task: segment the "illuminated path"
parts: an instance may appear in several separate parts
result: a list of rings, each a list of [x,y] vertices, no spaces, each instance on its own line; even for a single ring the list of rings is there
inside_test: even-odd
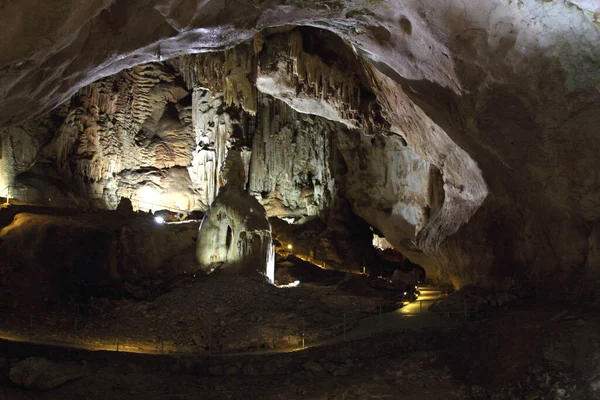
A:
[[[396,311],[406,315],[419,314],[427,312],[429,308],[433,301],[437,300],[441,297],[442,291],[440,288],[432,287],[428,286],[424,286],[419,289],[420,295],[417,301],[408,304]]]
[[[212,357],[289,353],[311,348],[335,344],[348,340],[358,339],[382,332],[433,327],[451,327],[456,326],[457,322],[438,314],[428,312],[429,306],[441,296],[441,289],[433,287],[424,286],[419,289],[421,293],[418,300],[392,312],[388,312],[358,320],[352,328],[348,327],[346,334],[320,341],[309,343],[305,346],[274,348],[235,353],[212,353]],[[156,340],[124,341],[117,343],[117,339],[105,340],[91,340],[80,339],[76,343],[33,337],[23,333],[7,332],[0,332],[0,340],[15,342],[92,351],[106,351],[145,354],[156,354],[202,356],[208,356],[208,353],[187,353],[177,352],[175,347],[168,342],[160,343]]]
[[[429,307],[433,302],[441,297],[442,289],[440,288],[428,286],[423,286],[418,289],[421,293],[417,301],[408,304],[401,308],[394,311],[372,316],[359,320],[352,330],[346,333],[345,340],[351,340],[365,337],[378,332],[403,330],[410,329],[416,330],[424,328],[435,327],[441,328],[446,327],[451,328],[457,326],[459,322],[437,313],[432,313],[428,311]],[[325,341],[319,345],[330,344],[344,340],[344,335],[339,336]]]

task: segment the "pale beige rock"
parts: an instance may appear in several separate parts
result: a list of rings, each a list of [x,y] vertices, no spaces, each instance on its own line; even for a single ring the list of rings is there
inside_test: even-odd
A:
[[[274,252],[271,237],[271,227],[264,209],[257,200],[242,192],[238,188],[227,185],[223,188],[205,215],[200,225],[196,250],[197,260],[201,268],[209,274],[218,269],[227,273],[261,273],[274,282]]]

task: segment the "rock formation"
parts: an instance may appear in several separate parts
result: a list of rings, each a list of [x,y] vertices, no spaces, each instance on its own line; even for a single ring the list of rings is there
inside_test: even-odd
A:
[[[144,287],[148,281],[165,279],[182,273],[196,271],[197,267],[193,260],[193,251],[197,225],[186,224],[157,225],[149,215],[132,213],[82,212],[74,209],[60,210],[53,208],[26,206],[13,206],[0,211],[0,285],[12,288],[10,299],[22,307],[46,302],[67,301],[76,298],[82,301],[88,301],[90,296],[108,296],[128,293],[128,285],[142,283]],[[189,250],[191,260],[185,256]]]
[[[385,1],[337,0],[324,2],[291,0],[257,1],[92,1],[83,8],[68,0],[55,7],[32,1],[6,3],[4,11],[0,83],[1,186],[30,187],[42,199],[68,194],[74,201],[95,194],[105,206],[115,207],[118,196],[131,197],[134,207],[153,209],[158,205],[184,209],[206,209],[219,192],[228,151],[235,150],[248,164],[246,188],[263,202],[270,214],[300,220],[309,215],[327,220],[338,197],[348,201],[356,213],[411,259],[426,267],[429,277],[459,286],[471,285],[504,288],[526,279],[552,291],[568,287],[586,277],[591,282],[598,278],[597,261],[600,177],[595,171],[600,142],[596,134],[600,109],[600,57],[599,8],[587,0],[467,2],[463,0]],[[49,21],[40,27],[28,22]]]
[[[241,273],[258,271],[274,283],[274,251],[271,236],[271,227],[264,209],[257,200],[245,194],[236,187],[225,186],[220,192],[205,215],[200,225],[197,243],[197,259],[202,269],[208,273],[218,269],[225,272]]]

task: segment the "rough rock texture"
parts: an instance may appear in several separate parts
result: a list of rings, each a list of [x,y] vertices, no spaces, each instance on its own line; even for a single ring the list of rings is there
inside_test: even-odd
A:
[[[427,212],[429,205],[428,193],[429,177],[429,169],[434,168],[411,150],[402,138],[394,134],[379,133],[369,137],[357,131],[350,131],[336,136],[340,152],[339,163],[341,163],[339,178],[340,194],[348,200],[356,213],[372,225],[382,230],[387,240],[413,257],[420,253],[412,242],[416,232],[426,224]]]
[[[197,224],[157,225],[150,216],[109,212],[82,213],[75,211],[62,211],[54,215],[40,214],[45,210],[38,207],[12,207],[0,210],[0,286],[3,290],[2,300],[4,304],[11,304],[26,307],[30,304],[44,304],[44,297],[51,302],[76,299],[84,302],[91,296],[106,296],[127,294],[128,290],[123,284],[165,279],[187,271],[198,270],[193,258],[194,241],[197,234]],[[53,209],[46,209],[50,214]]]
[[[48,390],[53,389],[75,379],[81,378],[84,374],[71,367],[56,364],[44,358],[31,357],[16,363],[10,368],[8,375],[10,380],[15,384],[30,390]]]
[[[42,170],[52,168],[75,187],[81,189],[92,197],[100,198],[110,207],[115,207],[120,196],[130,197],[136,207],[144,209],[156,209],[159,204],[189,209],[193,204],[192,194],[189,190],[189,180],[182,173],[191,160],[190,149],[194,144],[191,126],[191,110],[188,92],[177,81],[173,69],[163,64],[148,64],[135,68],[85,87],[72,99],[69,113],[51,142],[44,147],[37,161]],[[179,197],[177,203],[171,199],[175,194]],[[166,186],[170,188],[169,193],[165,191]]]
[[[223,185],[222,174],[228,153],[235,141],[233,137],[235,120],[226,112],[222,95],[214,96],[206,90],[194,90],[192,97],[192,121],[195,137],[196,146],[191,163],[188,169],[193,188],[199,192],[202,207],[205,211],[217,196],[219,187]]]
[[[223,64],[223,77],[208,69],[186,76],[213,89],[225,91],[227,102],[255,112],[251,83],[291,105],[296,111],[320,115],[369,134],[401,137],[409,147],[398,159],[415,167],[416,175],[388,181],[392,185],[410,181],[407,191],[385,187],[385,201],[393,210],[384,218],[379,205],[357,208],[358,213],[387,237],[390,242],[427,267],[430,276],[460,285],[505,286],[528,279],[558,287],[592,273],[598,236],[593,228],[600,216],[598,199],[600,185],[595,160],[600,144],[596,135],[600,103],[598,5],[589,0],[539,0],[470,2],[462,0],[389,1],[337,0],[326,2],[289,0],[259,1],[118,1],[113,4],[98,0],[82,8],[65,1],[56,7],[40,7],[34,1],[6,3],[2,16],[7,32],[2,41],[0,122],[7,125],[55,107],[86,84],[141,63],[228,47],[255,38],[241,47],[188,64],[193,67]],[[342,38],[310,41],[310,28],[292,32],[294,24],[320,28]],[[8,141],[6,132],[1,135],[5,155]]]
[[[309,216],[325,216],[331,205],[335,192],[334,172],[331,165],[333,149],[332,140],[339,129],[338,125],[324,119],[298,113],[286,105],[268,96],[260,96],[257,115],[257,124],[252,144],[252,156],[250,162],[250,178],[248,188],[251,194],[261,198],[269,215],[291,218],[299,218]]]
[[[198,262],[203,270],[209,273],[217,269],[229,272],[258,272],[266,276],[273,282],[274,278],[274,251],[271,236],[271,226],[264,209],[257,200],[242,192],[238,188],[227,185],[223,188],[204,216],[199,229],[196,252]]]

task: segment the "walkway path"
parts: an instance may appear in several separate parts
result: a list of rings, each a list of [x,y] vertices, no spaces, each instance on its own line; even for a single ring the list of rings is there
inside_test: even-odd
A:
[[[428,312],[429,307],[433,302],[441,297],[442,289],[437,287],[423,286],[419,288],[421,294],[417,301],[408,304],[401,308],[394,311],[372,316],[359,320],[354,328],[345,334],[345,340],[351,340],[371,335],[372,334],[387,331],[391,332],[394,331],[410,329],[415,330],[431,327],[453,327],[458,325],[458,322],[437,313],[432,313]],[[318,345],[330,344],[342,341],[344,340],[344,334],[324,341]]]

